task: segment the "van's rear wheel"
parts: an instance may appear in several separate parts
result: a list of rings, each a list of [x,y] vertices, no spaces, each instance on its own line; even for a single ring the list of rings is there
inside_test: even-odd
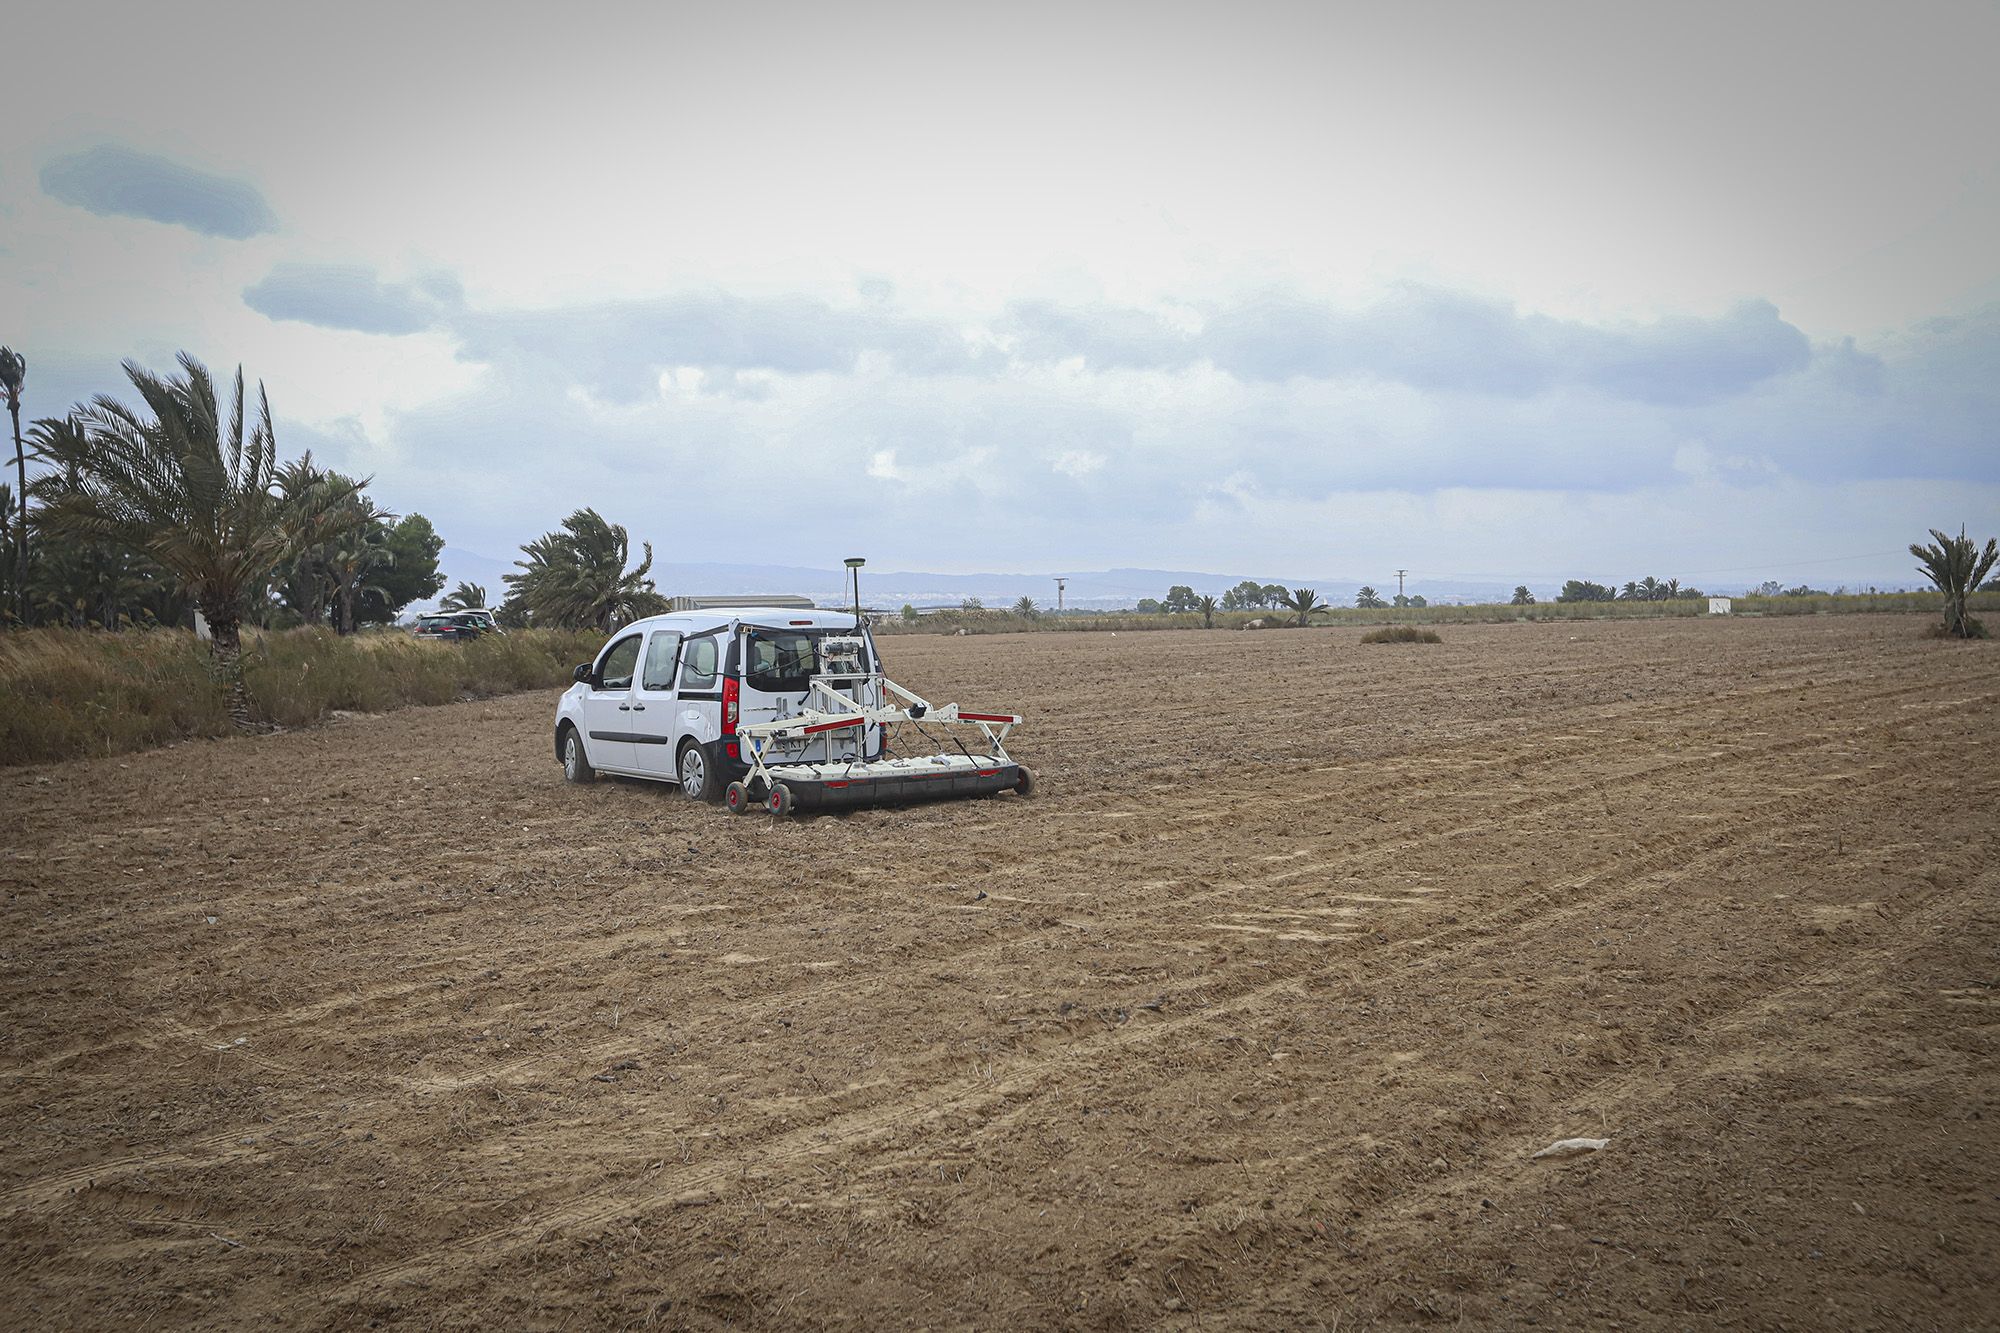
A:
[[[715,801],[720,794],[705,752],[699,744],[689,741],[681,750],[678,770],[681,788],[688,799],[696,801]]]
[[[579,734],[573,726],[565,730],[562,751],[562,761],[566,780],[572,783],[583,784],[593,782],[595,775],[594,769],[589,763]]]

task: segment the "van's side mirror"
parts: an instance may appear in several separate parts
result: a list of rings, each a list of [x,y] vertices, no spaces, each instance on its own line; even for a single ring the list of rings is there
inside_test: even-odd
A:
[[[592,683],[592,665],[587,662],[576,667],[573,673],[573,681],[580,683]]]

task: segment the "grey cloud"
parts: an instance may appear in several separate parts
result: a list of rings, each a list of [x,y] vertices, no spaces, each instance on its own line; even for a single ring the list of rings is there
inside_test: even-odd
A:
[[[50,160],[40,172],[41,189],[54,199],[102,216],[132,217],[181,226],[206,235],[240,240],[277,230],[277,218],[260,193],[248,183],[206,172],[116,144],[105,144]]]
[[[1787,379],[1737,405],[1729,415],[1712,414],[1718,438],[1739,440],[1736,452],[1762,452],[1800,476],[1869,479],[1916,478],[2000,481],[2000,381],[1992,372],[2000,362],[2000,302],[1962,316],[1925,321],[1880,344],[1878,350],[1861,352],[1842,342],[1820,350],[1809,374]]]
[[[1812,357],[1810,343],[1801,331],[1780,319],[1777,309],[1766,301],[1744,302],[1719,319],[1671,316],[1651,325],[1602,329],[1567,324],[1559,344],[1568,352],[1579,379],[1620,397],[1662,404],[1703,402],[1740,393],[1758,383],[1804,370]]]
[[[1012,339],[1016,356],[1028,362],[1052,362],[1080,356],[1091,366],[1106,369],[1160,369],[1187,365],[1196,355],[1190,337],[1147,312],[1113,307],[1071,308],[1044,301],[1029,301],[1010,304],[1000,322],[999,331]]]
[[[1211,309],[1199,334],[1181,334],[1145,312],[1115,307],[1013,306],[1003,328],[1016,336],[1017,355],[1036,362],[1079,356],[1101,369],[1173,369],[1203,360],[1250,382],[1370,377],[1428,390],[1526,398],[1566,384],[1590,387],[1617,397],[1655,404],[1695,403],[1727,397],[1768,379],[1802,370],[1812,355],[1807,339],[1765,302],[1746,303],[1718,318],[1673,317],[1648,325],[1601,326],[1518,312],[1507,302],[1429,288],[1411,288],[1354,312],[1289,296],[1269,295]]]
[[[715,370],[765,370],[796,374],[849,372],[870,351],[888,356],[903,373],[923,375],[966,371],[981,359],[954,328],[944,323],[871,310],[842,309],[809,297],[744,298],[718,293],[693,294],[539,311],[469,312],[452,323],[468,360],[543,364],[611,398],[630,398],[648,393],[662,368],[685,365]]]
[[[1015,549],[1063,549],[1082,532],[1114,549],[1137,549],[1201,511],[1239,511],[1252,527],[1281,506],[1363,492],[1537,492],[1568,497],[1585,516],[1645,488],[1712,487],[1711,501],[1747,509],[1789,487],[1920,479],[1952,494],[2000,481],[2000,389],[1989,373],[2000,360],[2000,306],[1974,317],[1922,325],[1882,344],[1821,346],[1804,371],[1763,380],[1743,392],[1700,402],[1651,402],[1604,392],[1579,373],[1539,393],[1515,396],[1434,391],[1325,377],[1215,381],[1184,397],[1170,381],[1145,394],[1090,376],[889,373],[801,384],[784,377],[754,377],[763,397],[719,389],[626,405],[579,404],[571,392],[578,335],[557,322],[561,353],[536,366],[505,361],[481,385],[394,416],[392,455],[328,438],[325,455],[351,470],[392,476],[407,495],[449,497],[432,516],[455,542],[499,550],[549,526],[570,509],[617,495],[623,521],[670,549],[697,553],[737,539],[738,520],[702,499],[768,486],[772,458],[781,458],[787,480],[825,498],[830,512],[867,512],[882,530],[929,549],[955,550],[978,534],[1004,533]],[[516,329],[494,354],[525,358],[538,350]],[[1069,473],[1057,465],[1072,455],[1104,460],[1102,466]],[[889,475],[870,475],[871,462],[891,453]],[[643,326],[610,322],[595,338]],[[566,460],[554,474],[546,466],[552,448]],[[322,440],[291,431],[293,447]]]
[[[743,297],[717,291],[543,309],[468,309],[448,274],[399,285],[383,283],[370,270],[283,264],[245,295],[252,307],[270,316],[388,335],[441,327],[456,336],[466,360],[506,364],[521,373],[555,374],[617,401],[646,396],[665,367],[697,366],[727,391],[738,371],[845,374],[871,353],[910,375],[1002,373],[1010,363],[1036,365],[1078,358],[1097,370],[1178,370],[1205,361],[1249,384],[1370,378],[1426,391],[1525,399],[1568,387],[1658,406],[1686,406],[1723,399],[1805,368],[1813,356],[1808,340],[1767,303],[1753,301],[1715,318],[1673,317],[1650,324],[1595,325],[1518,312],[1507,302],[1430,288],[1409,288],[1358,311],[1276,294],[1209,308],[1198,332],[1177,327],[1151,312],[1119,306],[1015,302],[990,326],[1011,348],[1010,357],[970,342],[951,324],[902,312],[885,303],[843,308],[809,296]]]
[[[1354,313],[1288,299],[1269,299],[1218,311],[1203,330],[1199,348],[1218,366],[1249,380],[1370,376],[1422,388],[1523,396],[1543,391],[1558,378],[1546,347],[1553,322],[1540,317],[1521,318],[1505,303],[1430,289],[1413,289]]]
[[[405,283],[387,283],[370,267],[284,263],[243,293],[246,305],[270,318],[296,320],[331,328],[395,336],[440,328],[456,337],[466,360],[506,364],[517,372],[556,376],[619,401],[650,395],[662,369],[688,365],[708,371],[721,392],[754,396],[763,390],[736,372],[769,371],[797,374],[850,372],[866,353],[884,354],[902,373],[922,375],[959,372],[996,358],[973,348],[951,325],[876,308],[841,308],[807,296],[747,298],[721,293],[702,293],[544,309],[477,310],[466,307],[457,278],[443,272],[424,275]]]
[[[383,283],[372,269],[356,266],[282,263],[243,293],[244,302],[253,310],[275,320],[292,320],[329,328],[390,335],[414,333],[434,327],[457,308],[462,298],[457,279],[441,274],[428,275],[408,284]]]
[[[1602,493],[1676,482],[1679,451],[1690,443],[1741,464],[1743,479],[1782,474],[1808,478],[2000,477],[2000,395],[1989,369],[2000,362],[2000,308],[1920,326],[1864,349],[1847,340],[1814,348],[1767,303],[1747,303],[1717,317],[1600,325],[1518,313],[1504,301],[1418,288],[1356,311],[1279,295],[1210,309],[1196,333],[1136,308],[1014,303],[990,327],[1011,350],[1006,357],[951,325],[886,307],[842,307],[804,296],[753,298],[706,292],[542,310],[468,308],[448,274],[388,284],[366,269],[279,267],[245,298],[269,315],[388,334],[436,328],[457,340],[461,357],[493,366],[511,391],[563,420],[577,385],[620,407],[657,400],[660,372],[685,365],[705,372],[657,409],[631,447],[646,452],[694,428],[713,441],[740,430],[844,457],[851,472],[888,448],[905,470],[923,452],[992,451],[991,476],[1046,499],[1114,486],[1128,513],[1169,513],[1233,471],[1312,494],[1358,488],[1531,487]],[[1219,367],[1230,379],[1186,401],[1164,384],[1157,407],[1088,376],[1054,381],[1025,372],[1075,356],[1103,371]],[[863,357],[880,357],[889,372],[851,377]],[[1088,460],[1082,474],[1050,470],[1063,457]],[[832,386],[788,386],[799,375],[827,376]]]

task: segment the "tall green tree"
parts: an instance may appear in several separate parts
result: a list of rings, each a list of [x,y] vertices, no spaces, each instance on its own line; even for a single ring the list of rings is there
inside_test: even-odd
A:
[[[1388,605],[1372,587],[1364,586],[1357,592],[1356,606],[1363,609],[1382,609]]]
[[[1214,621],[1214,616],[1218,608],[1218,601],[1213,595],[1202,595],[1197,601],[1195,608],[1202,614],[1205,629],[1213,629]]]
[[[1013,614],[1024,619],[1033,620],[1039,618],[1040,613],[1031,597],[1023,596],[1012,607]]]
[[[1517,585],[1511,600],[1512,606],[1536,605],[1536,599],[1534,595],[1526,585]]]
[[[437,565],[445,544],[428,519],[420,513],[411,513],[384,530],[383,543],[391,558],[389,565],[375,571],[372,590],[362,598],[358,615],[364,623],[391,623],[410,603],[433,597],[443,588],[446,580]],[[485,609],[483,602],[467,609]]]
[[[1566,581],[1557,598],[1557,602],[1586,602],[1611,601],[1616,599],[1617,593],[1613,588],[1590,581],[1572,579]]]
[[[1920,562],[1918,568],[1939,590],[1943,597],[1944,628],[1947,635],[1963,638],[1985,638],[1985,628],[1968,614],[1968,597],[2000,560],[2000,544],[1990,537],[1982,551],[1967,537],[1963,525],[1960,534],[1953,538],[1941,530],[1931,529],[1932,544],[1911,544],[1910,551]]]
[[[242,677],[240,631],[245,596],[258,590],[298,544],[293,518],[310,522],[345,497],[329,488],[295,513],[274,487],[278,460],[268,400],[260,383],[255,424],[247,423],[244,378],[239,366],[224,419],[209,370],[183,351],[178,376],[159,376],[128,360],[123,367],[141,401],[136,408],[100,394],[80,414],[91,443],[90,464],[77,484],[47,506],[42,521],[52,531],[107,542],[146,556],[170,574],[191,596],[209,625],[212,655],[225,685],[231,717],[241,729],[254,725]]]
[[[665,610],[667,603],[648,576],[653,558],[650,543],[642,543],[645,557],[637,567],[628,570],[629,540],[626,528],[608,522],[587,507],[570,514],[561,528],[523,546],[524,559],[515,562],[521,572],[503,575],[510,589],[508,601],[517,601],[536,624],[575,628],[592,627],[607,633],[617,625]]]
[[[1227,611],[1262,609],[1269,604],[1265,587],[1252,580],[1246,579],[1224,593],[1220,608]]]

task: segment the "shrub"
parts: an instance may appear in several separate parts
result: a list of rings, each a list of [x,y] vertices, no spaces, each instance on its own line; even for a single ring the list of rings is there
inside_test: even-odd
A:
[[[1441,637],[1434,631],[1411,625],[1395,625],[1372,631],[1363,635],[1360,641],[1364,643],[1442,643]]]
[[[113,632],[39,628],[0,635],[0,765],[32,763],[137,750],[183,738],[227,735],[231,729],[222,680],[215,673],[206,649],[184,630]],[[286,728],[313,725],[335,710],[370,712],[568,684],[574,665],[595,655],[604,637],[589,631],[522,631],[460,643],[422,643],[396,630],[342,637],[322,628],[247,635],[241,657],[253,717]]]

